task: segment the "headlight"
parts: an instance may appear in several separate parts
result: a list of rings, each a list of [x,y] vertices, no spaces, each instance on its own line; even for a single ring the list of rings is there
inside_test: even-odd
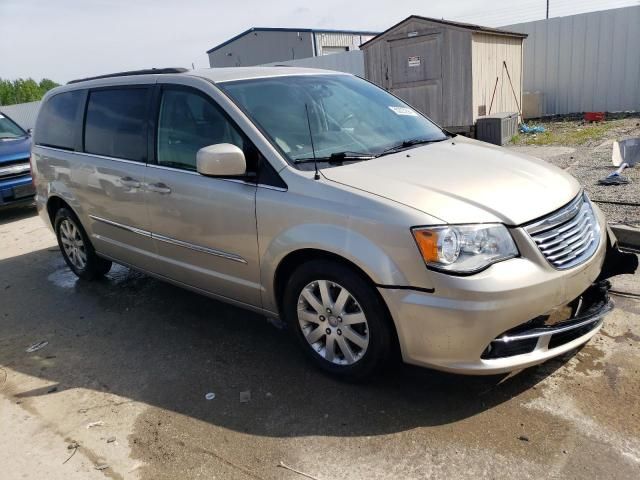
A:
[[[485,224],[481,225],[466,225],[413,228],[412,233],[424,260],[427,265],[436,269],[465,274],[473,273],[481,270],[496,262],[517,256],[518,251],[514,242],[506,227],[500,224]]]

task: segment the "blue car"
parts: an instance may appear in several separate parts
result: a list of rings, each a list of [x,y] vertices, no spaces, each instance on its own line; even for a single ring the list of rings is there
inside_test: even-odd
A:
[[[0,113],[0,207],[11,205],[27,204],[32,202],[35,191],[32,182],[29,160],[32,140],[30,134],[4,114]]]

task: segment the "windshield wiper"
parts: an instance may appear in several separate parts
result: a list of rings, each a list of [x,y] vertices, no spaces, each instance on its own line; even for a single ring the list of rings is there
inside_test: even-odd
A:
[[[341,164],[345,161],[352,161],[369,160],[377,157],[371,154],[356,152],[342,151],[344,152],[335,152],[328,156],[316,157],[317,158],[311,157],[300,158],[293,160],[294,164],[311,163],[315,161],[328,163],[331,164]]]
[[[446,137],[438,139],[430,139],[418,138],[406,140],[402,142],[392,146],[384,150],[380,153],[375,156],[378,157],[403,150],[409,148],[419,145],[435,143],[446,140],[448,138]]]

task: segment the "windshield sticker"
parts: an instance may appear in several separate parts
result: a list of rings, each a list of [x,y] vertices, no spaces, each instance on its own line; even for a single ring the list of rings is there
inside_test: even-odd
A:
[[[406,107],[388,106],[388,108],[396,114],[398,115],[413,116],[418,116],[417,112],[410,108]]]
[[[0,115],[0,119],[4,118],[4,117],[1,113]]]

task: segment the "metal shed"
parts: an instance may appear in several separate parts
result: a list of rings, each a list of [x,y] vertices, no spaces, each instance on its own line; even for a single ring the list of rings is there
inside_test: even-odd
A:
[[[451,130],[461,132],[471,132],[478,117],[491,113],[504,112],[520,112],[522,103],[523,63],[523,41],[527,35],[514,32],[462,23],[423,17],[414,15],[409,17],[360,46],[364,53],[366,78],[390,91],[427,115],[437,123]]]

